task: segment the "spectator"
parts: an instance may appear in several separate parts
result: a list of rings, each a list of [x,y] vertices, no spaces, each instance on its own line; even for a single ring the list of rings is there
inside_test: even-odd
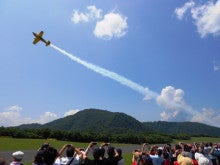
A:
[[[104,156],[105,150],[102,148],[100,148],[98,147],[96,142],[90,142],[87,148],[84,153],[83,158],[84,156],[83,163],[85,165],[104,165]],[[92,151],[93,159],[88,158],[87,156],[89,152],[90,149],[92,149]]]
[[[218,163],[217,158],[219,154],[218,145],[216,144],[214,145],[213,145],[210,151],[209,157],[212,162],[213,165],[218,165]]]
[[[177,157],[177,163],[180,165],[194,165],[193,161],[190,157],[189,153],[184,151],[182,151],[181,154],[180,153]]]
[[[204,146],[202,145],[201,144],[198,148],[197,152],[195,152],[195,159],[197,160],[198,164],[199,165],[209,165],[211,163],[209,159],[206,157],[205,158],[204,151]]]
[[[122,156],[122,149],[121,148],[117,148],[116,150],[118,157],[118,165],[124,165],[124,160]]]
[[[153,162],[150,156],[149,155],[149,154],[142,152],[142,154],[140,154],[138,160],[137,159],[137,164],[135,165],[153,165]]]
[[[33,161],[32,164],[33,165],[43,165],[43,151],[41,150],[39,150],[35,156]]]
[[[6,160],[4,158],[0,157],[0,165],[8,165],[8,161],[7,163]]]
[[[163,165],[170,165],[171,162],[170,157],[168,152],[163,152],[163,155],[164,161]]]
[[[17,151],[13,153],[12,154],[12,163],[11,161],[10,165],[22,165],[21,161],[22,161],[24,154],[22,151]]]
[[[162,153],[163,149],[162,147],[157,148],[155,147],[153,151],[154,152],[151,152],[150,156],[153,162],[153,165],[163,165],[164,164],[164,160],[162,156],[163,151]],[[152,154],[153,153],[155,154]]]
[[[73,145],[67,144],[63,146],[60,150],[58,154],[58,157],[55,162],[56,165],[78,165],[80,164],[81,160],[83,157],[82,153],[79,149],[74,147]],[[64,157],[62,157],[62,155],[65,150],[66,152]]]
[[[209,143],[205,143],[204,150],[203,151],[205,156],[209,158],[209,154],[211,150],[212,146],[212,143],[210,141]]]
[[[141,151],[137,150],[136,149],[133,153],[133,164],[131,165],[153,165],[153,162],[150,156],[149,157],[149,153],[145,151],[145,147],[146,147],[148,143],[144,143],[142,146]],[[155,155],[155,154],[154,150],[156,146],[152,146],[150,150],[150,154]],[[136,159],[137,157],[137,161]]]
[[[108,155],[104,162],[105,162],[105,165],[117,165],[119,160],[119,157],[117,152],[115,152],[115,148],[111,146],[108,146],[107,151],[107,155]]]
[[[171,164],[176,164],[177,163],[177,159],[178,155],[182,152],[182,149],[180,145],[178,144],[174,145],[174,148],[172,150],[172,155]]]
[[[132,153],[132,165],[137,165],[138,159],[142,153],[138,150],[134,150]]]
[[[46,165],[53,165],[58,154],[57,150],[54,148],[50,146],[49,145],[46,149],[42,150],[43,152],[42,159],[43,157],[43,164]]]
[[[43,155],[45,150],[50,146],[48,142],[46,141],[45,143],[41,145],[41,146],[37,151],[36,155],[34,157],[34,161],[33,159],[32,165],[43,165],[44,164],[43,161]]]

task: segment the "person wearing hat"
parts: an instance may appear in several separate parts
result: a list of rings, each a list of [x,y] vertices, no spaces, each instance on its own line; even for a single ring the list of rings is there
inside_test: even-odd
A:
[[[22,151],[17,151],[13,153],[12,154],[12,163],[11,161],[10,165],[22,165],[21,161],[22,161],[24,154]]]

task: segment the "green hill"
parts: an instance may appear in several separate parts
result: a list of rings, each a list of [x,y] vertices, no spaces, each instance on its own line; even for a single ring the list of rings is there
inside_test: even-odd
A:
[[[156,132],[158,132],[168,134],[189,134],[197,136],[201,135],[212,136],[220,136],[220,128],[211,126],[205,124],[194,122],[171,122],[159,121],[157,122],[144,122],[143,124],[148,127],[149,127],[155,131]]]
[[[211,126],[205,124],[193,122],[165,122],[161,121],[153,122],[141,122],[130,116],[124,113],[116,112],[111,112],[106,110],[92,109],[85,109],[73,115],[58,119],[48,123],[42,125],[38,124],[27,124],[19,126],[17,128],[26,129],[36,129],[49,128],[53,130],[64,130],[68,131],[71,130],[83,132],[99,132],[116,134],[132,132],[143,133],[149,132],[153,132],[167,134],[187,134],[201,136],[199,135],[207,136],[211,136],[220,137],[220,128]]]
[[[86,109],[84,110],[79,112],[73,115],[72,115],[53,121],[42,126],[42,128],[49,128],[53,129],[70,130],[86,131],[101,132],[110,132],[119,133],[123,131],[127,131],[138,132],[145,130],[145,126],[140,122],[134,118],[123,113],[115,112],[110,112],[105,110],[91,109]]]

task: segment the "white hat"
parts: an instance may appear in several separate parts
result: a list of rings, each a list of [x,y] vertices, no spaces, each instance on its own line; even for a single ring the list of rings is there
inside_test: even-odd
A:
[[[23,158],[24,153],[21,151],[17,151],[13,153],[12,152],[12,156],[17,159],[20,160]]]
[[[159,147],[156,149],[160,150],[163,150],[163,147]]]

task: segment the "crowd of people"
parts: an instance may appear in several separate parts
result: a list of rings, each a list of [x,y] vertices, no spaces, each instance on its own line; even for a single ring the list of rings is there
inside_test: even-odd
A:
[[[180,144],[172,145],[168,144],[161,146],[154,145],[147,148],[147,144],[145,143],[140,150],[137,150],[133,151],[132,164],[133,165],[220,165],[220,144],[206,143],[199,143],[189,144],[181,142],[178,143]]]
[[[162,145],[149,145],[144,143],[140,149],[137,149],[132,152],[132,160],[126,164],[122,156],[122,149],[113,147],[110,143],[102,143],[99,147],[96,142],[90,142],[87,148],[77,148],[71,144],[67,144],[63,146],[58,150],[53,147],[48,143],[44,143],[37,151],[33,159],[32,165],[131,165],[194,165],[220,165],[220,144],[204,143],[199,143],[189,144],[181,142],[179,144],[173,145],[168,144]],[[17,151],[12,154],[12,159],[10,163],[7,163],[4,159],[0,158],[0,165],[22,165],[22,161],[24,154],[22,151]]]
[[[87,148],[86,149],[82,148],[76,148],[74,145],[70,144],[66,144],[61,147],[62,148],[58,150],[52,146],[48,143],[44,143],[37,151],[33,159],[32,165],[124,165],[124,160],[122,156],[122,149],[113,147],[110,143],[102,143],[99,147],[97,143],[98,142],[90,142]],[[22,151],[17,151],[13,153],[12,154],[12,161],[8,164],[5,160],[1,159],[0,160],[0,165],[23,165],[22,161],[24,154]]]

